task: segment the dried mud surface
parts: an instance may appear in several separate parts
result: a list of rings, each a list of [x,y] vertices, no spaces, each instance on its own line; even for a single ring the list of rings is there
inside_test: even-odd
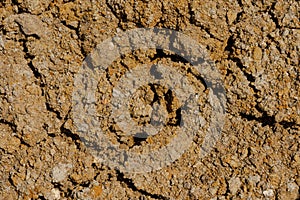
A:
[[[48,0],[1,0],[0,5],[0,199],[6,200],[17,199],[215,199],[299,199],[300,183],[299,171],[300,167],[300,69],[299,65],[300,43],[300,2],[295,0],[283,1],[218,0],[214,1],[154,1],[92,0],[88,1]],[[72,96],[74,75],[78,72],[85,57],[102,41],[122,31],[133,29],[139,27],[161,27],[179,31],[188,35],[206,47],[212,60],[220,70],[226,91],[227,101],[226,119],[221,139],[209,154],[200,160],[196,158],[201,138],[194,138],[192,146],[177,160],[171,165],[157,171],[138,174],[124,173],[110,168],[96,161],[79,138],[72,120]],[[147,144],[156,149],[165,144],[172,135],[172,129],[176,128],[176,112],[178,108],[176,97],[165,88],[148,85],[140,89],[132,99],[130,110],[135,121],[142,124],[149,123],[149,111],[147,106],[155,101],[166,107],[169,123],[161,134],[142,141],[123,136],[117,128],[104,119],[100,124],[110,132],[111,139],[125,148],[136,146],[140,148]],[[197,87],[199,91],[205,93],[205,86],[188,70],[189,66],[164,51],[151,50],[146,52],[138,51],[116,61],[107,69],[107,75],[99,84],[99,112],[106,116],[106,99],[101,96],[111,97],[110,91],[125,71],[140,63],[153,63],[157,62],[172,65],[188,77]],[[209,107],[205,106],[204,96],[202,112],[209,114]]]

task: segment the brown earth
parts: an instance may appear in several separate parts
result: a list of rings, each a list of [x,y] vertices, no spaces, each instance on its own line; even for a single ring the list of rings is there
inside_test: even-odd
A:
[[[100,0],[96,1],[40,0],[0,0],[0,7],[0,199],[6,200],[15,199],[216,199],[300,199],[300,185],[300,69],[299,65],[300,43],[300,2],[296,0],[284,1],[219,0],[215,1],[146,1]],[[73,81],[85,57],[102,41],[118,33],[140,27],[162,27],[182,32],[206,47],[211,59],[220,71],[226,92],[227,102],[226,118],[221,138],[210,153],[205,157],[199,160],[197,156],[202,140],[200,134],[195,137],[191,146],[181,157],[169,166],[157,171],[135,174],[118,171],[98,162],[80,139],[73,122],[72,103]],[[125,148],[135,147],[142,149],[146,144],[154,148],[159,148],[168,142],[176,126],[176,111],[179,107],[176,97],[163,86],[147,86],[141,88],[131,100],[130,112],[136,122],[142,124],[149,123],[149,117],[145,112],[155,97],[168,111],[167,115],[170,122],[160,134],[138,142],[131,136],[123,136],[119,129],[108,120],[101,120],[102,128],[107,130],[112,141]],[[106,99],[101,100],[101,96],[111,97],[111,90],[125,72],[140,63],[162,63],[171,65],[191,80],[199,92],[205,94],[205,87],[189,69],[189,64],[174,60],[168,53],[155,50],[135,52],[117,60],[108,68],[107,73],[99,84],[98,104],[98,112],[107,117]],[[209,106],[203,105],[200,110],[209,116]],[[199,102],[205,104],[206,100],[204,96]],[[171,100],[165,100],[168,94]]]

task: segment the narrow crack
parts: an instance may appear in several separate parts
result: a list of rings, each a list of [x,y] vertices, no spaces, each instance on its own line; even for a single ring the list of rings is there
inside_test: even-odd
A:
[[[237,0],[239,7],[242,8],[244,7],[242,0]]]
[[[233,23],[235,25],[239,23],[242,19],[243,18],[243,14],[246,12],[242,11],[240,12],[239,13],[238,11],[237,16]]]
[[[80,29],[79,28],[81,24],[80,20],[79,22],[78,20],[78,25],[77,27],[73,27],[73,26],[67,24],[66,21],[61,21],[62,24],[69,29],[75,31],[76,34],[79,39],[78,41],[80,49],[80,52],[84,59],[85,58],[88,56],[89,52],[86,52],[86,51],[83,46],[83,41],[82,43],[83,38],[80,33]]]
[[[277,122],[276,123],[275,116],[269,116],[265,113],[260,117],[255,117],[257,116],[250,115],[243,113],[242,113],[239,115],[243,118],[247,119],[247,121],[256,121],[262,124],[263,127],[269,125],[267,126],[274,127],[275,127],[276,124],[279,125],[283,126],[284,129],[288,129],[299,130],[300,128],[300,126],[296,124],[296,122],[283,121]]]
[[[75,144],[77,149],[80,150],[82,149],[81,144],[81,140],[80,136],[74,133],[70,130],[64,127],[65,122],[61,125],[60,129],[60,133],[63,134],[68,137],[71,138],[74,143]]]
[[[276,10],[275,9],[275,5],[277,4],[277,1],[275,1],[270,7],[268,10],[268,12],[267,12],[273,22],[275,23],[276,29],[281,29],[281,27],[279,23],[279,20],[276,16],[272,11]]]
[[[190,17],[189,21],[191,25],[194,25],[200,28],[206,32],[210,37],[217,40],[221,42],[223,42],[223,40],[219,38],[218,38],[211,33],[208,27],[206,27],[202,24],[196,23],[195,14],[194,10],[193,12],[192,10],[190,2],[188,5],[188,10]]]
[[[126,19],[126,16],[121,16],[121,20],[119,16],[118,18],[118,14],[117,11],[116,13],[113,7],[109,4],[109,0],[106,0],[105,3],[108,8],[115,17],[117,19],[118,19],[118,27],[123,27],[121,26],[121,22],[123,22],[122,18],[123,19]]]
[[[190,63],[188,61],[179,55],[177,54],[171,53],[169,54],[165,53],[165,51],[161,49],[156,49],[156,53],[152,59],[151,57],[151,61],[155,61],[156,59],[165,58],[169,58],[172,60],[170,61],[176,62],[180,62],[184,64]]]
[[[21,3],[17,1],[19,0],[12,0],[11,3],[13,5],[17,6],[18,10],[17,8],[17,13],[15,14],[29,13],[30,15],[30,12],[25,10],[23,10],[25,9],[19,6]]]
[[[155,199],[157,199],[165,200],[170,199],[162,195],[158,194],[152,194],[144,190],[140,189],[137,188],[134,184],[132,180],[133,179],[127,178],[126,178],[122,172],[116,170],[117,175],[117,179],[118,181],[126,184],[127,186],[127,187],[136,192],[138,192],[143,195]]]
[[[300,130],[300,125],[293,121],[293,122],[282,120],[284,121],[279,122],[280,126],[281,125],[286,129],[290,128],[293,129],[298,130],[296,129]]]
[[[4,119],[0,119],[0,123],[5,124],[11,127],[11,128],[15,133],[17,130],[17,126],[15,124]]]
[[[151,57],[151,62],[152,62],[158,59],[163,58],[169,58],[172,62],[176,63],[180,62],[184,64],[188,64],[189,62],[184,58],[179,55],[174,53],[168,54],[163,50],[161,49],[156,49],[156,53],[152,59]],[[200,75],[195,74],[189,67],[187,71],[187,72],[192,74],[195,78],[203,84],[206,90],[208,87],[208,86],[204,78]],[[204,60],[200,60],[196,62],[200,64],[205,61]],[[172,46],[171,50],[173,48]]]
[[[60,133],[63,134],[68,137],[71,138],[75,145],[78,150],[82,149],[81,146],[81,139],[79,135],[72,132],[71,130],[64,127],[68,119],[69,119],[72,108],[69,109],[67,113],[63,119],[61,117],[59,112],[53,110],[49,107],[48,106],[47,110],[52,112],[56,113],[58,119],[63,120],[63,122],[61,126],[60,127]],[[55,134],[53,133],[47,134],[51,137],[55,137]]]
[[[32,62],[32,60],[36,57],[33,55],[31,55],[26,44],[26,41],[28,38],[33,36],[27,36],[24,34],[26,39],[25,40],[20,40],[21,43],[22,41],[23,50],[25,54],[24,57],[26,60],[28,65],[37,81],[36,85],[37,84],[41,88],[42,94],[43,95],[45,95],[46,94],[45,90],[45,85],[46,85],[43,79],[43,75],[39,72],[37,68],[35,68]],[[46,95],[46,99],[45,104],[47,111],[54,113],[59,120],[62,120],[63,118],[61,115],[61,113],[53,108],[51,106],[47,101],[48,98],[47,95]],[[67,130],[62,128],[61,127],[61,131],[63,134],[64,132],[66,136],[70,137],[74,140],[76,141],[77,138],[72,138],[74,134],[70,133],[71,132]],[[78,146],[76,142],[77,148]],[[38,39],[37,37],[34,38]],[[68,114],[70,112],[69,110]],[[67,116],[66,114],[66,116],[65,119]],[[50,135],[51,137],[51,134]]]
[[[263,127],[267,125],[270,125],[268,126],[272,127],[276,124],[275,117],[273,116],[269,116],[265,113],[260,117],[256,117],[256,116],[243,113],[240,113],[240,116],[243,118],[247,119],[247,121],[256,121],[261,123]]]
[[[46,107],[46,109],[50,112],[54,113],[59,120],[62,120],[63,119],[59,111],[56,110],[52,108],[50,104],[46,101],[45,103]]]
[[[27,64],[31,70],[34,76],[37,79],[38,83],[38,84],[41,88],[43,92],[43,88],[45,85],[42,80],[42,74],[38,71],[39,70],[35,68],[32,62],[32,61],[35,57],[35,56],[30,54],[28,48],[26,44],[26,42],[28,39],[28,37],[33,37],[31,36],[26,36],[26,39],[20,40],[20,41],[22,44],[23,48],[23,52],[25,53],[24,57],[27,62]]]
[[[21,40],[23,46],[24,52],[25,53],[24,58],[28,61],[28,65],[31,70],[37,81],[37,84],[41,89],[43,95],[45,94],[45,90],[44,88],[46,84],[44,83],[43,79],[43,75],[39,72],[37,68],[36,69],[32,63],[32,61],[35,57],[35,56],[30,54],[26,44],[26,40]],[[61,120],[62,118],[62,117],[59,111],[57,111],[51,107],[51,106],[47,101],[47,94],[46,96],[46,100],[45,104],[46,108],[49,112],[55,113],[57,118]],[[25,38],[28,39],[26,38],[31,37],[29,36]]]
[[[284,121],[278,122],[275,120],[275,116],[269,116],[266,111],[263,110],[256,104],[255,108],[258,112],[262,114],[260,117],[255,116],[244,113],[240,113],[240,117],[247,119],[248,121],[252,121],[254,120],[259,122],[264,126],[268,125],[272,127],[276,124],[278,124],[282,125],[285,129],[289,128],[296,129],[297,125],[296,122],[292,122]],[[258,96],[259,90],[251,83],[255,83],[255,78],[252,74],[248,73],[245,71],[246,67],[242,64],[242,62],[239,58],[234,56],[234,44],[235,40],[234,39],[234,35],[232,35],[227,39],[227,44],[225,48],[229,53],[228,59],[234,62],[237,66],[243,73],[244,75],[247,79],[249,83],[248,86],[252,89],[254,93],[254,97],[257,99],[259,98],[259,94]],[[227,71],[227,74],[231,72],[229,71],[231,70]],[[269,39],[273,40],[273,37]]]
[[[228,59],[234,62],[241,71],[248,81],[248,86],[253,90],[255,99],[258,99],[258,94],[259,90],[251,83],[255,82],[255,77],[251,74],[246,72],[245,69],[246,68],[242,63],[242,62],[239,58],[234,56],[234,44],[235,40],[233,35],[231,35],[228,40],[227,43],[227,47],[226,45],[225,50],[229,51],[229,54]],[[258,106],[257,101],[256,104],[255,108],[258,112],[262,114],[260,117],[255,116],[244,113],[240,113],[240,117],[247,119],[247,121],[257,121],[261,123],[263,127],[264,126],[268,125],[272,127],[277,123],[275,119],[275,116],[270,116],[263,110]]]
[[[260,91],[255,87],[255,86],[250,83],[255,82],[255,78],[252,74],[245,71],[246,67],[243,64],[240,58],[234,56],[234,44],[235,40],[234,39],[234,35],[232,35],[228,38],[227,42],[227,46],[226,44],[225,50],[229,52],[229,54],[228,59],[234,62],[237,66],[242,72],[246,78],[249,82],[248,86],[253,89],[253,90],[255,94]]]

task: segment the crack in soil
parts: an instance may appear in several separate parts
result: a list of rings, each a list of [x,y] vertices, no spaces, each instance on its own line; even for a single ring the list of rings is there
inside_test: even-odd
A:
[[[133,191],[139,192],[141,194],[145,196],[152,197],[150,198],[156,199],[160,199],[165,200],[170,199],[162,195],[158,194],[154,194],[150,193],[145,190],[139,189],[137,188],[132,180],[133,179],[127,178],[125,177],[124,173],[120,172],[116,170],[117,175],[117,179],[118,181],[126,184],[128,188],[129,188]]]

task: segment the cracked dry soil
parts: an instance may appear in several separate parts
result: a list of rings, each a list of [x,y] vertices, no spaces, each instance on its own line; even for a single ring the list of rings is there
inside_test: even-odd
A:
[[[248,0],[158,1],[90,0],[86,1],[74,0],[0,0],[0,199],[6,200],[23,199],[212,199],[272,199],[295,200],[300,198],[300,150],[300,69],[299,65],[300,33],[300,2],[296,0],[268,0],[254,1]],[[171,165],[157,171],[138,174],[122,173],[97,162],[79,138],[72,121],[72,102],[73,80],[84,59],[98,43],[122,31],[133,29],[138,27],[161,27],[179,31],[191,37],[206,47],[222,76],[227,97],[226,119],[221,139],[207,156],[199,160],[196,155],[202,140],[200,136],[195,137],[191,146],[182,156]],[[149,119],[133,105],[138,102],[148,104],[156,100],[167,107],[170,122],[162,135],[149,139],[141,140],[131,137],[121,137],[118,129],[105,120],[101,123],[111,135],[111,139],[128,149],[137,146],[141,148],[148,143],[163,145],[176,127],[176,110],[178,106],[174,97],[163,88],[151,86],[144,87],[133,101],[131,111],[136,121],[140,123],[148,123]],[[98,87],[111,89],[125,71],[140,63],[149,63],[162,62],[176,67],[193,80],[198,89],[205,92],[205,88],[197,76],[188,70],[188,64],[165,51],[151,50],[146,52],[138,51],[118,60],[108,68],[106,78]],[[99,111],[105,115],[105,102],[99,102]],[[209,113],[209,108],[205,108],[205,99],[203,99],[203,113]],[[98,93],[110,97],[110,93],[103,93]]]

